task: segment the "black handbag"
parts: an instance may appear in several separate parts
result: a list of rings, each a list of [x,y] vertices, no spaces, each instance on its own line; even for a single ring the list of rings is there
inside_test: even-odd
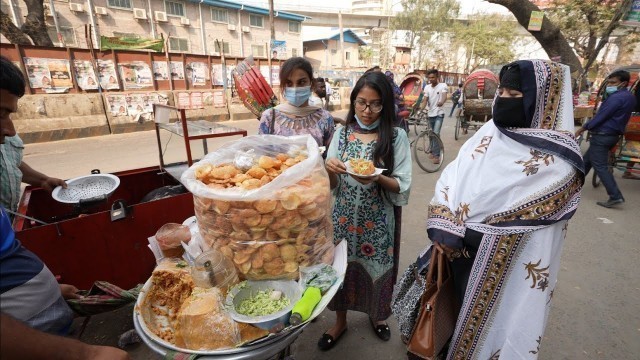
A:
[[[425,278],[431,259],[432,245],[429,245],[418,257],[416,261],[409,266],[395,285],[391,305],[392,312],[397,320],[402,341],[406,344],[408,343],[415,326],[418,315],[422,296],[426,287]]]

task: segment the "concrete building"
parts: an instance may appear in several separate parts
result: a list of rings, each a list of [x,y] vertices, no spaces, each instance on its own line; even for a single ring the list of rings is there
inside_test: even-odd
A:
[[[224,0],[54,0],[45,2],[45,16],[50,35],[56,46],[87,47],[84,29],[84,24],[91,24],[95,30],[93,34],[95,47],[99,47],[99,36],[136,36],[146,38],[159,38],[161,35],[169,39],[168,43],[169,51],[213,55],[219,55],[222,50],[226,55],[243,57],[252,54],[257,57],[266,57],[270,38],[269,15],[268,9]],[[276,40],[286,40],[287,56],[302,56],[302,23],[307,17],[292,13],[275,10],[275,32]],[[25,4],[19,0],[0,0],[3,12],[10,15],[17,26],[21,26],[27,11]],[[58,41],[53,15],[56,13],[62,41]],[[220,40],[222,49],[216,44],[216,40]],[[3,35],[0,41],[9,42]]]
[[[343,64],[341,56],[340,39],[340,31],[327,29],[324,33],[316,32],[304,38],[304,55],[312,64],[315,70],[345,70],[359,68],[365,66],[360,59],[359,50],[360,47],[367,44],[351,30],[347,29],[343,31],[344,45],[344,68],[342,68]]]

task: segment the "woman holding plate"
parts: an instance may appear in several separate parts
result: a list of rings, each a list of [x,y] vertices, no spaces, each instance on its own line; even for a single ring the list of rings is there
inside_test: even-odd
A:
[[[321,350],[331,349],[347,328],[346,314],[349,309],[368,314],[373,328],[378,337],[386,341],[390,339],[390,330],[385,320],[391,315],[390,304],[398,268],[400,236],[400,207],[408,203],[412,170],[409,143],[406,132],[394,126],[395,118],[392,88],[383,73],[373,72],[366,74],[358,80],[350,97],[351,103],[345,126],[337,130],[328,149],[326,166],[335,198],[333,216],[334,229],[336,242],[345,239],[348,244],[348,266],[343,286],[329,305],[330,309],[336,311],[337,319],[335,325],[324,334],[318,344]],[[377,169],[373,175],[359,176],[347,170],[347,164],[354,159],[371,160]]]

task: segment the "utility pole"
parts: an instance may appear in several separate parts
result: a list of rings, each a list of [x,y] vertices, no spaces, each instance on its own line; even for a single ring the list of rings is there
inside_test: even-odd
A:
[[[270,30],[271,41],[275,40],[275,35],[274,16],[274,0],[269,0],[269,12]]]
[[[270,32],[270,39],[269,46],[267,46],[267,50],[268,54],[267,54],[269,69],[269,85],[273,88],[272,61],[272,48],[274,43],[275,37],[274,11],[274,0],[269,0],[269,10]]]
[[[344,36],[342,20],[342,15],[340,10],[338,14],[339,18],[339,24],[340,40],[340,44],[341,64],[341,70],[344,71],[345,67],[345,62],[344,41]]]

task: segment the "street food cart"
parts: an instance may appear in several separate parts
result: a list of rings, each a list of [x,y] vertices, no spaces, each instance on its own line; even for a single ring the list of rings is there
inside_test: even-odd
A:
[[[470,128],[477,130],[479,128],[492,118],[492,105],[499,83],[499,79],[493,72],[483,69],[479,69],[471,73],[467,78],[463,86],[463,108],[458,110],[454,136],[457,141],[461,132],[466,134]]]

